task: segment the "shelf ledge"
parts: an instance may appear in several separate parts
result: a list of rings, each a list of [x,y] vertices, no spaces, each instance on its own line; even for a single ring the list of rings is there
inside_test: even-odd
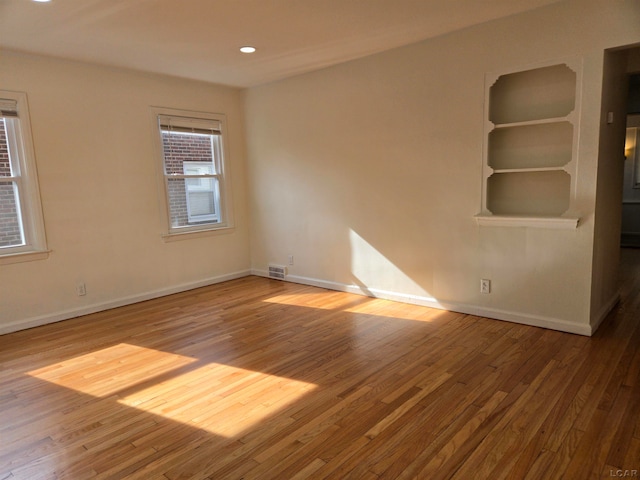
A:
[[[574,109],[570,113],[565,116],[560,117],[544,118],[537,119],[503,123],[495,123],[489,119],[488,121],[492,124],[494,129],[505,129],[522,127],[549,124],[564,123],[562,122],[573,123]]]
[[[475,218],[479,226],[500,227],[526,227],[556,229],[576,229],[580,219],[579,217],[541,217],[527,216],[503,215],[477,214]]]
[[[494,168],[490,166],[488,168],[492,170],[494,174],[513,173],[532,173],[545,172],[566,171],[565,166],[547,167],[518,168]]]

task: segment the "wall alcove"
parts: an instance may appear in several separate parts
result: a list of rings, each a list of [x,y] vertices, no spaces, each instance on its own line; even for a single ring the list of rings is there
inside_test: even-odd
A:
[[[487,75],[485,132],[482,212],[476,217],[481,225],[525,225],[558,228],[576,228],[579,219],[572,211],[575,188],[579,110],[580,64],[576,60],[519,71]]]

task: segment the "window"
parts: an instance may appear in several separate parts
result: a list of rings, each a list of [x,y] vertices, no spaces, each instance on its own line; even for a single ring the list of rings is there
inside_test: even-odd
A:
[[[225,188],[223,135],[224,117],[220,115],[208,114],[195,114],[191,117],[190,112],[159,113],[155,111],[162,150],[162,175],[167,211],[168,234],[175,234],[217,229],[229,227],[228,209],[225,200]]]
[[[46,251],[44,232],[33,149],[31,139],[26,95],[14,92],[0,91],[0,263],[15,261],[14,255],[21,254],[22,259],[28,259],[26,254]]]

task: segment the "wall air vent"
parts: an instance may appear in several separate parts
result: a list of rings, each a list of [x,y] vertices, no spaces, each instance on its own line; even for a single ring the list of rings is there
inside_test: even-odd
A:
[[[285,266],[277,265],[270,264],[268,267],[268,277],[271,278],[282,280],[284,280],[286,273],[286,268]]]

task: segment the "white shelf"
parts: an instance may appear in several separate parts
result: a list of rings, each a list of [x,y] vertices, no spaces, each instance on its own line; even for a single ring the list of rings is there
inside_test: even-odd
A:
[[[526,226],[544,228],[577,228],[578,217],[569,216],[569,212],[575,211],[575,179],[577,168],[577,148],[580,112],[581,62],[575,58],[564,61],[528,69],[487,75],[485,97],[485,143],[484,148],[482,213],[477,217],[479,225],[504,226]]]
[[[569,62],[562,62],[522,71],[507,73],[497,76],[494,81],[489,84],[489,109],[487,118],[494,124],[507,124],[558,118],[569,116],[576,108],[577,99],[576,88],[578,74],[577,69],[571,67]]]
[[[505,215],[479,214],[474,216],[479,226],[494,227],[526,227],[556,229],[576,229],[579,223],[580,218],[571,216],[563,217],[546,217]]]
[[[569,116],[540,119],[527,121],[507,123],[494,123],[490,121],[496,130],[497,129],[516,128],[518,127],[540,125],[547,124],[551,124],[564,122],[571,121],[571,115],[567,115]]]
[[[496,170],[547,168],[563,167],[570,163],[572,158],[572,148],[574,133],[573,125],[568,121],[561,122],[529,124],[511,128],[493,130],[488,133],[487,144],[487,158],[488,166]]]
[[[538,172],[561,171],[566,171],[564,167],[541,167],[537,168],[525,168],[503,169],[492,169],[493,173],[499,174],[506,173],[529,173]]]

